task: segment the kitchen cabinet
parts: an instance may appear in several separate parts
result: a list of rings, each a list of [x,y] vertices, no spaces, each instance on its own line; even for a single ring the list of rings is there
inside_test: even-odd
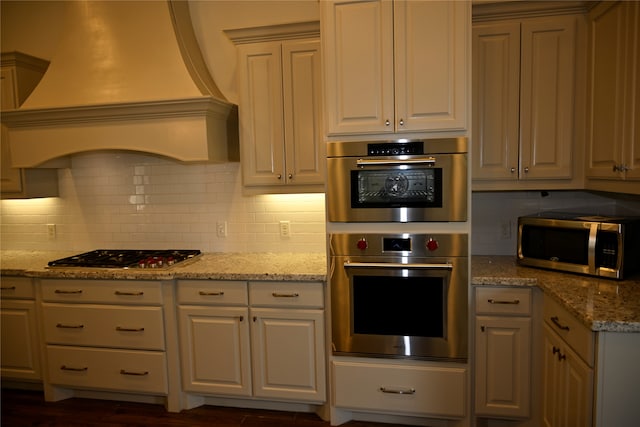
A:
[[[248,192],[300,192],[324,190],[325,162],[321,107],[322,103],[320,43],[316,24],[302,27],[305,31],[302,39],[296,31],[301,29],[296,26],[292,29],[291,39],[281,39],[283,31],[288,31],[286,25],[273,36],[265,35],[256,42],[254,38],[246,39],[234,32],[234,42],[239,43],[237,48],[238,60],[240,142],[243,184]],[[309,34],[314,29],[316,33],[312,38]]]
[[[134,393],[152,395],[164,400],[169,410],[176,411],[181,408],[177,397],[177,373],[171,361],[176,360],[175,347],[170,350],[175,321],[171,311],[164,305],[171,302],[172,282],[117,280],[71,280],[47,279],[40,282],[43,338],[46,364],[45,400],[56,400],[73,395],[73,391],[87,389],[105,392]]]
[[[640,62],[638,51],[640,40],[639,28],[640,14],[640,5],[636,2],[620,2],[601,2],[589,12],[589,72],[588,85],[589,101],[588,116],[587,183],[587,188],[597,190],[626,192],[640,194],[640,111],[640,81],[638,69]]]
[[[338,0],[320,2],[325,93],[325,119],[327,136],[336,136],[371,134],[389,135],[438,131],[454,131],[458,133],[467,129],[469,61],[470,2],[396,1],[367,0],[363,1]]]
[[[532,334],[533,292],[532,288],[516,288],[488,286],[475,288],[475,364],[476,368],[475,385],[475,416],[491,417],[526,418],[531,415],[531,402],[533,397],[532,376],[533,339]]]
[[[0,157],[0,192],[3,199],[16,198],[51,197],[58,196],[58,181],[56,169],[24,169],[12,167],[7,127],[3,124],[1,129],[0,146],[1,150]],[[0,76],[1,86],[0,90],[1,98],[0,110],[4,111],[16,109],[20,106],[36,86],[40,80],[48,66],[48,61],[18,52],[10,52],[1,54]]]
[[[178,293],[183,381],[184,390],[192,394],[189,405],[193,407],[205,403],[198,395],[241,396],[291,402],[323,403],[326,399],[324,341],[324,296],[322,283],[271,282],[241,282],[194,280],[179,280]]]
[[[34,284],[31,278],[3,276],[0,288],[0,337],[1,341],[0,372],[3,382],[10,380],[41,382],[42,377],[39,346],[39,330],[37,320]]]
[[[635,398],[640,392],[640,367],[637,362],[640,355],[640,335],[636,333],[605,331],[594,332],[585,326],[550,296],[544,295],[544,323],[542,412],[543,426],[590,426],[599,427],[635,425],[640,417],[640,409]]]
[[[474,190],[495,190],[577,188],[582,187],[581,146],[575,142],[581,120],[579,96],[576,89],[582,80],[581,60],[579,34],[583,33],[578,14],[475,22],[473,28],[473,69],[472,73],[473,101],[473,150],[472,177]]]

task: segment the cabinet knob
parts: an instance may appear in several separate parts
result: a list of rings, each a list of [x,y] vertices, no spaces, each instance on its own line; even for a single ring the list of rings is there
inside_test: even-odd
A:
[[[399,125],[402,126],[404,125],[404,120],[401,118],[399,121]]]
[[[630,170],[630,168],[623,164],[617,165],[614,164],[613,167],[613,171],[616,172],[625,172],[629,170]]]
[[[282,179],[282,175],[280,174],[278,174],[277,177],[278,180],[281,180]]]
[[[513,168],[510,168],[510,171],[511,173],[515,173],[516,170],[515,167],[511,167]]]
[[[288,174],[288,179],[290,179],[290,181],[293,177],[293,174],[289,173],[291,174]]]
[[[385,120],[385,126],[390,126],[390,122],[387,118],[387,120]]]
[[[525,167],[524,170],[525,173],[528,173],[529,172],[529,168],[527,167]]]

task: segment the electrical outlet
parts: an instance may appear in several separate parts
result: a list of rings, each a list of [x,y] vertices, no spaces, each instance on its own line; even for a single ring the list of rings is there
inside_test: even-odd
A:
[[[500,239],[503,240],[507,240],[511,239],[512,235],[512,230],[511,232],[512,226],[512,221],[510,220],[504,220],[500,222]]]
[[[290,221],[280,221],[280,236],[283,237],[290,237]]]
[[[217,236],[222,238],[227,237],[227,222],[225,221],[218,221],[216,225],[217,229]]]
[[[54,240],[56,237],[56,224],[47,224],[47,236],[49,240]]]

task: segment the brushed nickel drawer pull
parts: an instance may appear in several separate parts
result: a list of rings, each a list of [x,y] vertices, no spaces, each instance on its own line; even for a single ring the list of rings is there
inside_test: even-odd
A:
[[[54,292],[54,293],[59,294],[82,294],[84,290],[80,289],[65,290],[63,289],[56,289]]]
[[[199,295],[204,296],[223,296],[225,292],[221,291],[215,292],[199,291]]]
[[[273,292],[272,295],[273,297],[278,298],[290,298],[299,297],[299,294],[297,293],[292,293],[288,294],[284,293]]]
[[[0,290],[16,290],[16,286],[4,286],[0,288]]]
[[[140,376],[145,376],[149,375],[149,372],[147,371],[139,372],[129,371],[122,369],[121,368],[120,373],[121,375]]]
[[[134,328],[129,328],[118,326],[114,329],[116,329],[116,331],[127,332],[142,332],[146,329],[144,327]]]
[[[556,316],[552,316],[550,319],[559,329],[568,331],[570,330],[569,326],[563,325],[560,322],[558,317]]]
[[[83,329],[85,325],[81,324],[69,324],[57,323],[56,326],[57,328],[70,329]]]
[[[120,291],[116,290],[114,293],[115,295],[122,296],[140,296],[144,295],[144,292],[142,291],[129,291],[131,292],[124,291]]]
[[[88,367],[84,367],[78,368],[71,367],[64,365],[63,365],[59,368],[64,371],[83,372],[88,371]]]
[[[405,394],[410,395],[415,394],[416,390],[412,388],[402,389],[392,389],[381,386],[379,390],[384,393],[395,394]]]
[[[520,300],[517,299],[513,300],[503,300],[487,299],[488,303],[493,304],[511,304],[516,305],[520,303]]]

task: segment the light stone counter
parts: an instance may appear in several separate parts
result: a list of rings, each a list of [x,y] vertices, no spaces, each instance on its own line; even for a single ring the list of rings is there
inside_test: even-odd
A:
[[[209,279],[222,280],[314,281],[326,281],[327,268],[325,255],[321,253],[206,253],[193,259],[169,268],[151,269],[131,269],[47,268],[47,262],[76,254],[79,252],[17,251],[1,251],[0,256],[0,273],[5,276],[14,275],[43,278],[96,279],[137,280]]]
[[[630,280],[618,281],[610,279],[596,278],[575,274],[563,273],[516,265],[516,257],[506,256],[474,256],[472,263],[472,285],[480,286],[485,285],[537,286],[562,305],[579,320],[593,331],[632,332],[640,332],[640,276]]]

